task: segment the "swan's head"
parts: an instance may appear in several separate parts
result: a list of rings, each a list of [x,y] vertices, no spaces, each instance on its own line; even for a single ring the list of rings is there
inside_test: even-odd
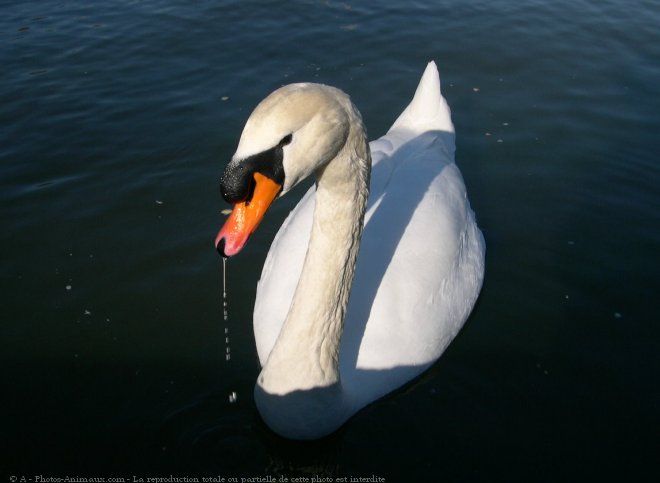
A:
[[[232,213],[216,237],[215,244],[221,255],[227,257],[237,254],[243,247],[262,219],[267,209],[277,196],[287,192],[305,178],[323,169],[339,152],[345,144],[349,131],[348,110],[351,105],[347,95],[335,88],[318,84],[291,84],[276,90],[260,103],[251,114],[243,130],[236,152],[227,166],[221,180],[220,187],[223,198],[234,205]]]

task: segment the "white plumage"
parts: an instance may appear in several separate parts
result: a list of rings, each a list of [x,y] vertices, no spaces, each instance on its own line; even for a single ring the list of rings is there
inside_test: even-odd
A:
[[[485,243],[471,210],[462,176],[454,161],[454,129],[447,103],[441,94],[439,74],[433,61],[427,67],[413,99],[385,136],[370,143],[372,170],[362,238],[343,328],[312,323],[290,314],[289,336],[279,336],[302,274],[306,255],[310,260],[305,269],[318,271],[308,275],[306,285],[317,300],[308,302],[301,296],[298,305],[314,304],[318,307],[301,307],[299,311],[332,319],[333,308],[343,303],[324,299],[325,293],[335,293],[323,285],[331,283],[322,272],[335,270],[334,253],[321,253],[320,242],[309,245],[315,209],[326,225],[317,228],[331,239],[336,225],[341,233],[344,215],[334,215],[332,206],[315,207],[324,174],[317,173],[320,188],[312,187],[284,222],[270,248],[258,286],[254,315],[254,332],[262,371],[255,390],[256,403],[266,422],[277,432],[291,438],[309,439],[322,436],[337,428],[359,409],[414,378],[436,361],[464,324],[479,294],[484,274]],[[284,167],[296,168],[292,152],[285,155]],[[244,131],[239,150],[255,141]],[[362,121],[349,116],[359,136]],[[339,235],[336,250],[342,250],[347,241]],[[350,273],[337,283],[350,283]],[[307,370],[316,364],[320,370]],[[281,134],[269,134],[274,140]]]

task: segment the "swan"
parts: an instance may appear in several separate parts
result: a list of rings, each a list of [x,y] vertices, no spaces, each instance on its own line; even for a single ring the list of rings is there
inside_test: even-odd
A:
[[[280,87],[259,103],[247,120],[235,152],[220,179],[221,194],[234,208],[214,240],[216,248],[224,258],[238,254],[262,219],[271,202],[311,175],[316,181],[281,226],[268,253],[257,289],[253,324],[258,355],[262,368],[255,385],[254,398],[261,417],[273,431],[287,438],[303,440],[316,439],[334,432],[359,410],[416,377],[437,360],[465,322],[480,292],[484,275],[485,242],[467,198],[465,184],[454,160],[454,130],[448,105],[441,94],[439,73],[434,62],[428,64],[412,100],[384,136],[368,144],[361,115],[346,94],[335,87],[307,82]]]

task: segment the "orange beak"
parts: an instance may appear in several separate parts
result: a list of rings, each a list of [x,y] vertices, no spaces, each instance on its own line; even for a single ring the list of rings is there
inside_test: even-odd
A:
[[[229,257],[235,255],[241,251],[250,236],[256,229],[263,218],[267,210],[282,189],[281,185],[256,171],[253,176],[255,184],[253,195],[250,199],[236,203],[226,222],[216,237],[215,242],[216,248],[223,257]]]

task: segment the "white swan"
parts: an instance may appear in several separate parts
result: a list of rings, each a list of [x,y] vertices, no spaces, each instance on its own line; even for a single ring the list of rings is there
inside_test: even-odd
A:
[[[360,114],[343,91],[320,84],[292,84],[276,90],[258,105],[245,125],[237,150],[221,179],[221,191],[226,200],[234,204],[234,210],[216,238],[216,246],[224,257],[238,253],[258,224],[271,201],[311,174],[317,181],[283,223],[269,251],[258,286],[254,315],[254,332],[262,370],[255,387],[255,402],[266,424],[281,436],[297,439],[315,439],[335,431],[358,410],[414,378],[436,361],[463,325],[476,300],[483,281],[485,244],[469,204],[463,179],[454,161],[454,131],[448,106],[440,91],[440,79],[434,62],[428,64],[413,99],[385,136],[368,145]]]

